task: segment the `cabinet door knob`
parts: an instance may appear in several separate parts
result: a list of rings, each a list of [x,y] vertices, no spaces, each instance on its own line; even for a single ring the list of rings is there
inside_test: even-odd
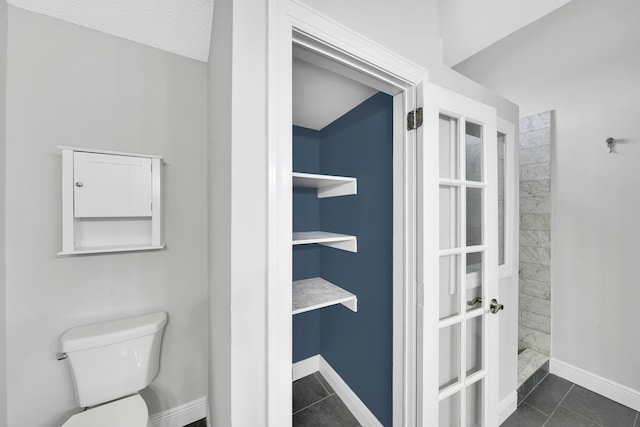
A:
[[[83,183],[81,182],[76,182],[75,185],[77,187],[83,187]]]

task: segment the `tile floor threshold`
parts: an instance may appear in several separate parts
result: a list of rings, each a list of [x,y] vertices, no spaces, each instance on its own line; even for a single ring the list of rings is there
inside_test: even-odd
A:
[[[550,373],[525,399],[515,412],[503,423],[500,427],[640,427],[640,414],[634,410]]]

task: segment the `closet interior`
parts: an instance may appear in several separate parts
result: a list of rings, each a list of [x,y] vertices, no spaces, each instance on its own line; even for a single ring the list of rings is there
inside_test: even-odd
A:
[[[393,317],[393,145],[394,109],[393,96],[361,83],[371,77],[364,76],[356,81],[336,71],[341,65],[299,46],[294,46],[293,57],[292,202],[293,208],[292,268],[293,364],[318,355],[324,359],[383,425],[392,425]]]

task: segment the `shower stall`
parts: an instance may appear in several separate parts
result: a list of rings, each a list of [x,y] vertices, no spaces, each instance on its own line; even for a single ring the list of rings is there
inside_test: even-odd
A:
[[[520,175],[519,184],[519,208],[520,212],[519,231],[519,282],[518,345],[518,400],[519,402],[548,374],[548,360],[550,355],[551,319],[550,301],[551,297],[551,182],[551,161],[552,111],[547,111],[525,117],[520,119],[519,152]]]

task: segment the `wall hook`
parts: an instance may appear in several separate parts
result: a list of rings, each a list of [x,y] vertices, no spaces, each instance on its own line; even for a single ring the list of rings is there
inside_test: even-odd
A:
[[[609,149],[609,153],[613,153],[614,143],[615,142],[613,137],[610,137],[606,139],[606,142]]]

